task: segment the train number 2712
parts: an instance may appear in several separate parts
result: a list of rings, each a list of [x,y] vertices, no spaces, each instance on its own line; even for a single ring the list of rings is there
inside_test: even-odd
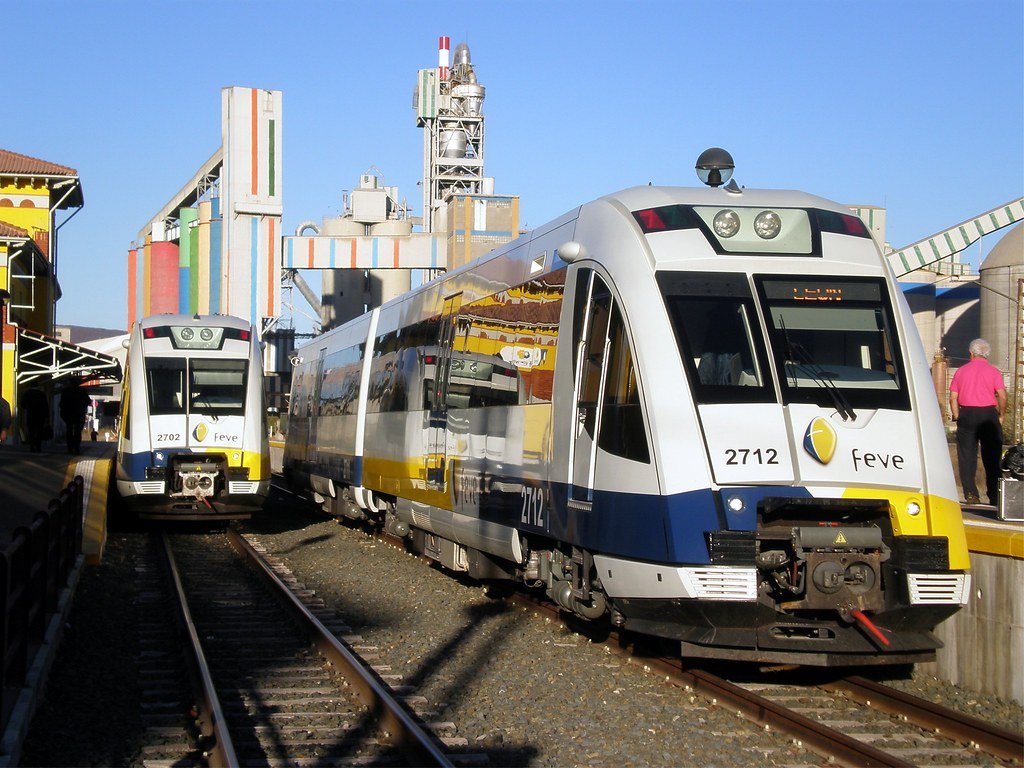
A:
[[[544,519],[544,511],[546,504],[546,496],[544,488],[525,486],[521,489],[522,502],[521,523],[543,528],[545,524]]]
[[[749,464],[768,465],[775,465],[779,464],[778,457],[778,452],[775,448],[759,449],[752,449],[743,448],[739,449],[726,449],[725,452],[727,456],[726,465],[745,465]]]

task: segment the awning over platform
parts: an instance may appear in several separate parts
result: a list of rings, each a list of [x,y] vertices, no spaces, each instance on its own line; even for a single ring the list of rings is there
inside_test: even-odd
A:
[[[18,369],[17,380],[20,385],[42,377],[56,379],[70,375],[81,375],[93,378],[118,382],[123,377],[120,362],[114,357],[68,342],[25,329],[19,328],[17,345]]]

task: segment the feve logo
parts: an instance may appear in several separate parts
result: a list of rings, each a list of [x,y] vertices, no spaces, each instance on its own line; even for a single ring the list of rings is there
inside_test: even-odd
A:
[[[204,423],[199,423],[193,431],[192,436],[199,442],[204,441],[208,433],[208,429]]]
[[[837,434],[833,426],[825,418],[817,417],[809,424],[804,436],[803,445],[806,452],[817,461],[825,466],[834,456],[838,440]]]

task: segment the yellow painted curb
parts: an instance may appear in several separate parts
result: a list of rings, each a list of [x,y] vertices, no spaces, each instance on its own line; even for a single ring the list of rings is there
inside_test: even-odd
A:
[[[971,552],[1005,556],[1017,559],[1024,559],[1024,529],[1016,530],[1009,530],[1003,527],[994,527],[965,521],[965,531],[968,547]]]
[[[65,476],[64,488],[71,482],[76,474],[81,474],[83,478],[84,509],[82,549],[86,565],[98,565],[101,561],[106,541],[108,488],[113,465],[113,459],[107,459],[70,461]],[[78,468],[83,465],[82,471]]]
[[[107,536],[107,516],[108,492],[113,464],[113,459],[96,460],[93,471],[91,487],[86,500],[85,518],[83,522],[83,553],[86,565],[97,565],[101,562]]]

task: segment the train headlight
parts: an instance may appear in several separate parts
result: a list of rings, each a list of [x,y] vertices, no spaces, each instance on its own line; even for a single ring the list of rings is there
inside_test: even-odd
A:
[[[729,510],[734,513],[739,513],[743,511],[745,507],[745,502],[740,496],[729,496],[726,501],[726,505]]]
[[[204,328],[200,330],[200,337],[203,341],[208,342],[213,339],[214,333],[212,329],[208,328]]]
[[[717,213],[713,220],[713,226],[717,235],[723,238],[730,238],[738,233],[740,226],[740,219],[737,213],[730,209],[726,209]]]
[[[774,238],[780,234],[782,223],[780,216],[773,211],[763,211],[755,217],[754,224],[754,228],[757,235],[761,238],[766,240]]]
[[[186,327],[181,330],[181,339],[185,341],[191,341],[194,337],[194,333],[193,329]]]
[[[909,516],[914,517],[918,516],[922,510],[921,504],[916,501],[912,500],[907,503],[906,507],[906,511]]]

